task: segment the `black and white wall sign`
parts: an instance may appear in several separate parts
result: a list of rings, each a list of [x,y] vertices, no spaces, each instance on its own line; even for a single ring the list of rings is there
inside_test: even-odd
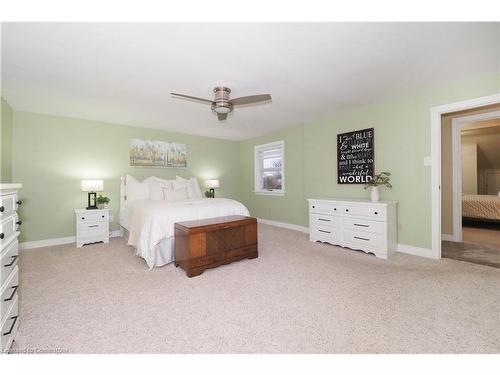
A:
[[[365,129],[337,135],[337,179],[339,184],[363,184],[368,182],[373,178],[374,170],[374,128]]]

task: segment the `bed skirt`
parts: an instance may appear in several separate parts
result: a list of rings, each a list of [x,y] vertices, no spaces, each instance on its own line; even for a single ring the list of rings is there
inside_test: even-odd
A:
[[[160,267],[169,264],[175,260],[175,256],[174,237],[164,238],[159,244],[157,244],[154,249],[155,255],[155,263],[154,267]],[[129,233],[127,229],[121,226],[119,231],[124,234],[121,236],[128,241]]]

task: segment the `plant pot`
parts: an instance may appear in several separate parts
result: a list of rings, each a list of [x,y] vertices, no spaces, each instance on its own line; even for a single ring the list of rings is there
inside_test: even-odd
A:
[[[98,206],[98,209],[105,209],[107,208],[107,204],[103,204],[105,203],[101,204],[96,205]]]
[[[378,202],[380,200],[380,196],[378,186],[372,186],[371,189],[371,195],[370,197],[372,202]]]

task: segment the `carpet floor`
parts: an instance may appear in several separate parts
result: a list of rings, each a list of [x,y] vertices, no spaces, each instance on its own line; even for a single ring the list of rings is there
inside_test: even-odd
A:
[[[302,233],[259,224],[259,259],[241,261],[209,270],[195,278],[187,278],[182,270],[171,265],[149,271],[142,259],[135,257],[122,238],[114,239],[108,245],[98,244],[81,248],[65,245],[23,251],[20,257],[20,329],[13,347],[16,352],[53,351],[77,353],[500,353],[500,269],[446,259],[438,261],[398,253],[388,260],[382,260],[363,253],[312,242]]]

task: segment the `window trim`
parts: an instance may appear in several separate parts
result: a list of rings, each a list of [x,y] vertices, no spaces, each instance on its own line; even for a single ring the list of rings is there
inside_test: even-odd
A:
[[[254,146],[254,194],[258,195],[281,196],[285,196],[285,145],[284,140],[283,140],[257,145]],[[282,179],[282,188],[279,190],[264,190],[260,189],[261,176],[261,172],[259,155],[259,151],[263,149],[269,148],[275,146],[281,146],[282,158],[282,165],[281,169]]]

